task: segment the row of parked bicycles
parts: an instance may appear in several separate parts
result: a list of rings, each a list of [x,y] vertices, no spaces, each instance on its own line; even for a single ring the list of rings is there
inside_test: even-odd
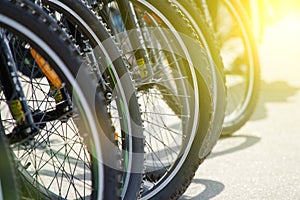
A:
[[[0,199],[177,199],[183,194],[191,182],[198,167],[209,154],[221,135],[230,135],[243,126],[251,116],[257,101],[260,81],[259,58],[247,10],[239,0],[147,0],[0,0],[0,115],[1,119],[0,134]]]

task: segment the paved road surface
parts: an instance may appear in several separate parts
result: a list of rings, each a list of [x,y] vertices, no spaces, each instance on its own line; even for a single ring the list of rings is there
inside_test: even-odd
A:
[[[275,24],[270,25],[266,30],[262,43],[259,48],[261,57],[262,73],[261,97],[256,110],[251,120],[241,129],[235,133],[232,137],[220,139],[209,158],[200,166],[193,181],[188,190],[181,199],[206,200],[206,199],[221,200],[292,200],[300,199],[300,15],[292,14]]]

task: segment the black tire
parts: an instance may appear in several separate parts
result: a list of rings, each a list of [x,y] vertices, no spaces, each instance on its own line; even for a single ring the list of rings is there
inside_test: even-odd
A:
[[[239,2],[241,3],[241,4],[245,10],[249,18],[249,20],[251,23],[250,25],[256,41],[261,42],[263,38],[262,39],[266,21],[267,20],[263,18],[266,17],[265,13],[268,8],[268,1],[263,1],[255,0],[249,1],[251,0],[243,0]]]
[[[182,16],[188,19],[191,31],[193,31],[194,37],[198,39],[202,45],[204,50],[208,57],[210,62],[209,67],[211,68],[213,79],[213,91],[214,107],[210,130],[209,136],[206,143],[210,144],[209,145],[206,150],[200,148],[200,154],[207,155],[211,150],[216,143],[219,137],[222,132],[223,124],[225,116],[225,109],[227,104],[226,93],[227,88],[225,84],[226,80],[223,63],[220,53],[219,47],[214,34],[214,30],[210,27],[205,18],[202,10],[198,8],[198,7],[193,0],[183,0],[181,1],[174,1],[173,3],[177,6],[178,12],[182,12]]]
[[[143,188],[141,195],[141,199],[176,199],[184,192],[190,183],[199,165],[206,157],[215,143],[218,137],[211,144],[208,134],[211,123],[213,108],[213,84],[211,76],[211,69],[207,67],[207,55],[202,51],[199,40],[195,41],[187,23],[168,1],[130,1],[135,11],[134,15],[139,22],[137,26],[141,28],[143,34],[144,44],[150,56],[154,53],[161,52],[168,63],[173,63],[169,68],[165,66],[165,71],[160,69],[158,65],[153,65],[154,82],[146,81],[148,77],[140,79],[139,73],[134,66],[131,68],[138,92],[138,98],[141,103],[142,117],[144,123],[146,140],[146,156],[145,165],[146,169]],[[174,148],[169,141],[172,141],[172,126],[166,122],[174,120],[179,120],[182,126],[182,132],[177,133],[181,138],[183,142]],[[120,37],[119,41],[125,41],[124,37],[131,34],[130,30],[122,30],[118,33],[115,33],[116,37]],[[162,60],[153,58],[154,64],[161,64],[164,68]],[[128,49],[122,48],[128,58],[132,58]],[[168,155],[172,155],[172,151],[175,155],[174,158],[167,161]],[[161,151],[156,151],[156,147],[160,145],[164,146]],[[181,82],[171,82],[172,78],[183,81]],[[200,148],[204,149],[200,155],[199,152]],[[160,73],[155,73],[158,67]],[[113,22],[116,18],[111,19],[107,19]],[[117,31],[120,27],[115,28]],[[170,84],[166,84],[169,80]]]
[[[14,163],[9,146],[8,140],[6,140],[4,133],[3,135],[3,130],[4,129],[0,128],[0,199],[3,200],[18,200],[20,199],[19,194],[20,194],[19,187],[18,187]]]
[[[104,46],[106,50],[106,60],[99,60],[100,74],[108,84],[113,96],[109,97],[114,101],[116,105],[109,101],[108,106],[113,120],[113,124],[119,133],[120,151],[123,147],[123,157],[122,159],[125,173],[122,182],[122,192],[121,197],[125,199],[134,199],[138,197],[142,178],[144,155],[144,140],[140,113],[135,90],[133,83],[120,51],[118,50],[114,41],[108,32],[102,21],[95,16],[84,4],[77,0],[64,0],[60,1],[44,0],[43,4],[56,11],[62,14],[72,26],[77,26],[78,30],[77,32],[74,30],[69,32],[73,37],[76,42],[76,35],[82,34],[87,39],[88,39],[96,58],[105,57],[97,50],[102,46]],[[104,65],[108,62],[109,66]]]
[[[226,115],[224,121],[222,135],[230,135],[239,129],[248,121],[255,109],[258,100],[260,89],[260,62],[255,39],[250,22],[244,8],[238,0],[223,0],[218,2],[216,10],[215,1],[207,1],[208,7],[213,14],[212,21],[216,34],[217,41],[219,42],[221,55],[222,56],[225,69],[227,88],[227,102]],[[197,0],[198,5],[202,3]]]
[[[206,45],[211,45],[199,40],[197,33],[193,28],[193,24],[189,19],[186,10],[179,6],[176,1],[166,1],[150,0],[149,4],[157,9],[154,13],[161,21],[165,20],[172,25],[170,27],[173,31],[175,30],[185,39],[185,43],[188,47],[188,51],[195,69],[198,71],[198,79],[203,79],[198,82],[200,86],[199,92],[200,96],[199,112],[200,118],[198,131],[190,148],[184,150],[189,153],[186,158],[182,157],[180,161],[184,160],[184,164],[176,163],[170,168],[169,167],[170,172],[166,174],[162,181],[166,181],[167,184],[163,183],[158,186],[154,187],[151,198],[156,199],[176,199],[184,192],[189,185],[199,164],[203,161],[210,152],[216,143],[220,135],[224,114],[225,100],[224,102],[225,92],[224,79],[222,73],[222,68],[218,69],[222,63],[215,64],[211,55],[206,54]],[[204,27],[205,33],[209,34],[209,26],[205,23],[201,23]],[[207,87],[207,93],[202,93],[204,85]],[[176,172],[176,174],[171,181],[169,180],[174,172]],[[180,165],[180,170],[176,171],[174,166],[179,167]],[[145,199],[151,196],[146,193],[145,195]],[[204,55],[206,63],[202,61]],[[197,47],[192,45],[198,44]],[[196,107],[191,107],[192,109]]]
[[[20,178],[20,184],[24,189],[24,198],[43,199],[76,198],[82,197],[100,199],[118,199],[120,194],[120,179],[119,152],[111,138],[114,136],[110,118],[107,113],[105,95],[96,87],[97,79],[91,74],[68,38],[56,23],[37,6],[29,1],[13,1],[5,0],[0,2],[0,26],[9,37],[9,41],[18,41],[23,44],[28,44],[43,57],[63,82],[65,89],[72,99],[70,99],[74,108],[71,115],[62,115],[66,118],[44,122],[42,118],[35,124],[46,123],[52,127],[51,123],[62,125],[72,122],[72,132],[76,141],[63,142],[68,138],[59,135],[57,129],[48,132],[45,128],[40,128],[39,133],[29,140],[13,143],[11,147],[15,157]],[[1,96],[1,120],[6,136],[16,125],[5,106],[6,100]],[[33,92],[45,86],[45,82],[40,81],[46,77],[29,77],[27,84],[34,88]],[[31,105],[31,109],[35,109],[35,105],[39,105],[40,102],[29,98],[37,97],[28,96],[27,103]],[[51,169],[44,166],[51,167],[48,161],[62,162]],[[55,101],[49,92],[41,92],[45,97],[53,99],[48,104]],[[27,79],[26,75],[18,74],[19,79],[23,81]],[[89,188],[82,187],[85,179],[90,184]],[[58,184],[56,188],[50,187],[54,181]],[[80,159],[75,161],[75,156],[82,155]],[[79,150],[71,149],[79,144]],[[66,185],[64,185],[63,177],[67,177]],[[79,180],[82,189],[76,186]],[[58,172],[62,169],[71,171],[67,172]],[[55,140],[50,138],[57,133]],[[69,197],[70,192],[75,196]],[[14,54],[16,49],[11,48]],[[81,169],[79,174],[74,173]],[[36,88],[33,83],[40,86]],[[56,174],[61,174],[60,179]],[[47,157],[47,151],[51,156]],[[46,177],[52,177],[49,181]],[[74,193],[69,191],[75,189]],[[46,85],[49,91],[50,86]],[[67,187],[67,190],[60,187]],[[30,104],[33,100],[35,104]],[[36,112],[32,112],[33,117]],[[61,157],[56,153],[61,153]]]

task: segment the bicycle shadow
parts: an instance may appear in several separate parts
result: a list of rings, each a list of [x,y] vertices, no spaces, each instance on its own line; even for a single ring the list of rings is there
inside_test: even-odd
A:
[[[237,135],[222,137],[219,139],[218,143],[211,154],[209,155],[207,159],[210,159],[219,156],[236,152],[250,147],[254,145],[260,141],[260,138],[255,136],[249,135],[243,134],[245,135]],[[225,186],[224,184],[215,180],[201,179],[194,178],[188,190],[192,190],[193,196],[184,195],[178,200],[208,200],[213,198],[219,194],[224,190]]]
[[[268,117],[268,113],[266,105],[269,103],[281,103],[288,102],[290,97],[294,96],[299,92],[300,88],[292,86],[286,82],[278,80],[280,81],[276,81],[268,83],[262,80],[261,87],[261,91],[255,111],[250,119],[251,121],[260,120]],[[224,136],[219,139],[218,143],[211,153],[207,159],[210,159],[232,153],[246,149],[260,142],[261,138],[243,133],[237,134],[239,135]],[[215,180],[199,179],[193,179],[191,186],[193,191],[194,196],[183,195],[179,200],[208,200],[214,198],[224,190],[225,186],[224,184]]]
[[[196,184],[195,188],[193,189],[197,191],[193,193],[197,193],[197,194],[191,197],[191,196],[184,195],[179,198],[179,200],[208,200],[216,196],[221,193],[224,189],[225,188],[224,184],[221,183],[216,181],[204,179],[193,179],[192,184]]]
[[[212,152],[207,158],[208,159],[227,154],[233,153],[250,147],[254,145],[260,141],[260,138],[256,136],[248,135],[233,135],[229,136],[225,136],[221,137],[220,138],[216,147],[215,146]],[[227,146],[226,147],[224,150],[223,146]],[[217,150],[220,149],[222,150]],[[229,149],[228,147],[229,145]]]
[[[299,87],[295,87],[288,84],[287,82],[279,80],[280,81],[276,81],[269,83],[262,81],[261,85],[260,94],[255,110],[253,114],[250,119],[252,121],[260,120],[268,117],[268,114],[266,106],[267,103],[273,103],[288,102],[289,98],[296,95],[300,89]]]

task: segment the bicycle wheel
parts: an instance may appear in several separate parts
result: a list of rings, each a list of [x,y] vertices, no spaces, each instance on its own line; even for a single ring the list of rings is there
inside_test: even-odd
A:
[[[199,40],[205,52],[208,57],[210,62],[208,66],[210,67],[212,72],[213,92],[214,108],[212,116],[212,125],[210,131],[210,136],[208,139],[211,145],[209,149],[211,150],[214,145],[217,141],[222,131],[222,127],[224,122],[225,114],[225,110],[227,102],[226,99],[226,81],[222,59],[220,55],[220,51],[218,45],[214,36],[214,32],[205,19],[204,14],[197,6],[193,0],[183,0],[181,1],[174,1],[173,4],[177,7],[178,13],[180,13],[183,18],[187,18],[189,23],[190,28],[193,33],[194,37]],[[207,150],[204,154],[208,154]]]
[[[107,29],[99,19],[83,4],[79,1],[75,0],[69,1],[60,1],[44,0],[42,5],[48,6],[50,10],[54,10],[53,17],[59,14],[59,18],[55,17],[69,30],[69,32],[73,37],[76,44],[86,51],[82,53],[90,60],[92,66],[98,66],[97,72],[101,77],[98,79],[104,79],[107,97],[109,97],[107,106],[111,116],[119,144],[120,150],[123,150],[122,159],[125,173],[122,182],[122,192],[121,197],[127,199],[132,199],[137,198],[141,184],[144,158],[144,140],[139,109],[133,83],[119,50],[109,34]],[[106,52],[99,52],[98,47],[105,46]],[[94,58],[102,58],[95,61],[91,60],[91,52]],[[88,39],[88,44],[82,41]],[[109,66],[105,65],[110,62]],[[86,49],[90,49],[88,52]]]
[[[260,89],[260,64],[255,39],[251,30],[251,24],[248,19],[243,7],[238,0],[222,0],[214,4],[214,1],[207,1],[208,8],[210,9],[211,13],[214,13],[212,18],[216,36],[220,46],[220,50],[225,69],[227,90],[227,101],[226,114],[224,122],[222,135],[228,135],[241,128],[250,118],[256,106]]]
[[[15,171],[15,167],[11,153],[9,149],[8,140],[6,140],[4,133],[3,135],[3,130],[4,129],[0,128],[0,199],[3,200],[16,200],[20,199],[19,196],[19,188],[17,184],[17,181]]]
[[[268,6],[267,8],[268,1],[264,1],[254,0],[253,1],[247,0],[243,0],[239,2],[243,7],[246,12],[246,13],[249,18],[250,26],[252,30],[254,37],[257,40],[255,41],[262,42],[265,23],[266,22],[264,18],[264,17],[268,17],[265,14],[266,10],[268,14]]]
[[[142,116],[146,143],[145,177],[141,194],[141,199],[169,199],[178,198],[188,186],[198,166],[205,158],[210,151],[211,143],[204,143],[209,129],[212,111],[212,88],[211,73],[207,65],[207,58],[198,41],[191,39],[188,25],[182,28],[187,35],[179,34],[175,23],[185,26],[186,22],[183,18],[179,17],[177,11],[170,9],[170,4],[165,1],[130,1],[136,22],[136,30],[125,30],[126,24],[122,24],[121,11],[118,7],[117,1],[111,1],[107,4],[102,4],[104,20],[111,26],[124,54],[130,65],[129,67],[136,84],[138,99],[141,105]],[[151,66],[150,70],[134,58],[136,50],[142,48],[146,51]],[[141,46],[133,46],[129,38],[136,31],[141,33]],[[207,154],[198,155],[200,147],[204,148]],[[198,53],[196,63],[194,53]]]
[[[4,91],[1,95],[1,122],[4,128],[5,134],[10,140],[12,152],[14,153],[17,168],[25,198],[42,199],[117,199],[120,193],[119,152],[114,142],[114,134],[107,111],[104,95],[97,85],[96,78],[90,72],[87,66],[79,57],[77,52],[65,35],[53,20],[34,4],[28,1],[5,1],[0,1],[0,24],[3,37],[8,45],[2,43],[1,48],[8,48],[12,53],[1,54],[3,67],[15,63],[14,80],[19,80],[18,90],[13,90],[13,97],[19,96],[19,92],[23,91],[22,103],[27,105],[25,112],[16,119],[16,110],[11,109],[11,99],[6,98],[5,91],[11,91],[1,79],[1,84]],[[52,71],[50,78],[61,81],[60,87],[52,86],[55,81],[51,80],[44,71],[40,70],[43,66],[50,67]],[[31,119],[29,124],[25,118]]]

